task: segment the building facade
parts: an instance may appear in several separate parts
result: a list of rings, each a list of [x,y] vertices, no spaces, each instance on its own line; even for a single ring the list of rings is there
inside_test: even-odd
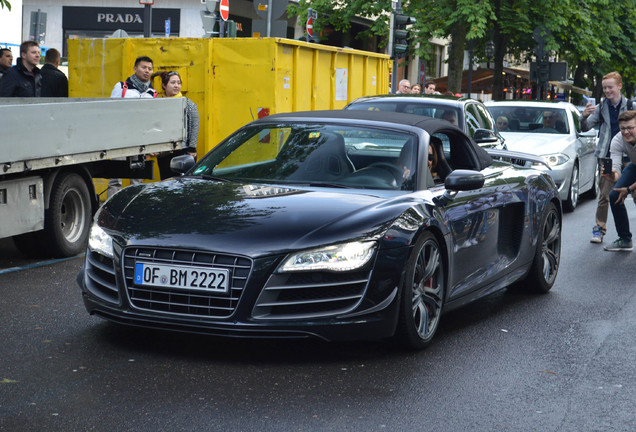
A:
[[[143,37],[144,32],[145,8],[138,0],[117,0],[93,1],[71,0],[23,0],[22,15],[22,40],[34,39],[39,41],[43,47],[59,49],[66,56],[66,40],[74,38],[104,38],[117,34],[132,37]],[[203,24],[202,11],[206,11],[206,5],[202,4],[202,0],[157,0],[152,7],[151,37],[205,37],[206,33]],[[259,22],[264,20],[257,12],[257,6],[254,1],[240,0],[231,0],[230,4],[229,19],[236,22],[237,37],[251,37]],[[285,4],[277,9],[283,10],[279,17],[273,17],[279,22],[276,30],[284,32],[275,36],[289,37],[293,38],[298,33],[302,34],[303,29],[298,27],[296,18],[286,18]],[[114,33],[121,30],[126,33]]]

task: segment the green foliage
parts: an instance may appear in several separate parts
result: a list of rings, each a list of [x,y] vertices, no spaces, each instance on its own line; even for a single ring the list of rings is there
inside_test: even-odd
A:
[[[11,5],[9,1],[7,0],[0,0],[0,6],[1,8],[5,8],[6,7],[10,12],[11,10]]]
[[[475,44],[475,52],[478,57],[483,51],[483,44],[494,35],[497,52],[510,54],[521,60],[532,61],[537,43],[532,36],[537,26],[545,30],[545,48],[550,55],[567,61],[572,72],[580,65],[586,65],[588,78],[602,75],[613,70],[619,71],[627,81],[636,79],[636,32],[636,0],[617,2],[606,0],[402,0],[402,12],[418,19],[412,28],[413,40],[420,43],[418,48],[411,44],[412,53],[427,58],[432,48],[428,42],[433,37],[450,38],[454,36],[461,46],[451,46],[451,50],[464,50],[472,39]],[[351,21],[357,16],[369,19],[372,23],[368,31],[355,36],[361,38],[378,36],[386,41],[389,31],[390,0],[371,2],[367,0],[300,0],[298,4],[288,6],[289,16],[298,15],[301,20],[306,20],[306,10],[310,6],[320,14],[315,26],[317,31],[330,24],[338,31],[349,31]],[[503,62],[502,54],[495,62]]]
[[[390,10],[391,4],[391,0],[381,0],[373,2],[369,2],[365,0],[313,0],[309,1],[305,0],[300,0],[298,4],[290,4],[287,10],[289,17],[295,16],[299,17],[300,22],[306,22],[307,18],[307,9],[310,7],[318,12],[318,18],[314,24],[314,30],[318,35],[321,30],[330,25],[337,31],[348,31],[351,27],[350,22],[357,17],[361,17],[369,19],[371,23],[370,29],[355,36],[362,39],[374,36],[387,37],[389,33],[389,15],[385,12]]]

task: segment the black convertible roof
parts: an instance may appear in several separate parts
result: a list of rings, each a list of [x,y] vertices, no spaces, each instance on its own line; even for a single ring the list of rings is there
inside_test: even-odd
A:
[[[261,119],[258,121],[279,120],[285,119],[289,120],[312,119],[322,121],[330,119],[353,120],[357,120],[383,122],[418,127],[431,133],[439,129],[458,129],[445,120],[431,118],[419,115],[392,112],[388,111],[343,110],[326,110],[322,111],[306,111],[276,114]]]

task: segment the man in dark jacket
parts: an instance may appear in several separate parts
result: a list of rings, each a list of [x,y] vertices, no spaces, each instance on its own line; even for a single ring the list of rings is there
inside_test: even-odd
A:
[[[68,97],[68,80],[65,74],[58,69],[61,57],[60,51],[53,48],[46,50],[45,63],[41,69],[42,82],[41,95],[43,97]]]
[[[12,51],[8,48],[0,48],[0,82],[2,77],[5,73],[9,71],[12,66],[13,58]]]
[[[24,41],[20,47],[20,53],[21,57],[17,59],[16,65],[11,68],[8,72],[4,74],[0,86],[0,97],[37,97],[41,96],[41,78],[40,71],[37,66],[40,60],[40,51],[39,44],[34,41]]]

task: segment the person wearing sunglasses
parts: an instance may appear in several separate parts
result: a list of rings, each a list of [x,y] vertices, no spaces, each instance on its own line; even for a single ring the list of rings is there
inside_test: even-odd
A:
[[[559,114],[553,111],[544,111],[543,114],[543,128],[546,129],[557,129],[556,122],[558,121],[562,121],[562,120]]]
[[[176,71],[161,71],[152,75],[153,78],[157,76],[161,77],[161,84],[163,91],[161,97],[185,97],[186,101],[186,109],[187,133],[183,148],[169,153],[158,155],[157,159],[161,180],[174,176],[170,168],[170,162],[173,157],[185,154],[190,154],[196,161],[199,126],[199,115],[197,105],[190,99],[184,96],[181,91],[182,87],[182,82],[180,74]]]
[[[507,117],[503,116],[499,116],[496,120],[496,125],[498,130],[501,131],[507,131],[509,122]]]

